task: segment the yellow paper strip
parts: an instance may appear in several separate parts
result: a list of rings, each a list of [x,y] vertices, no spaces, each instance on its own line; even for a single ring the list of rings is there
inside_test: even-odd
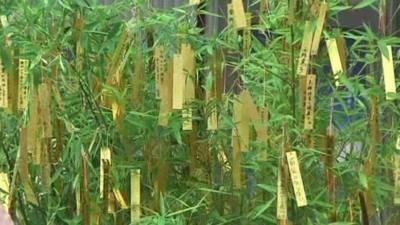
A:
[[[80,197],[82,221],[82,225],[90,225],[90,206],[89,179],[89,173],[88,156],[86,152],[82,149],[81,152],[81,178]]]
[[[190,4],[192,5],[196,5],[200,4],[200,0],[190,0]]]
[[[304,128],[310,130],[314,129],[314,117],[315,93],[316,79],[316,75],[311,74],[307,76],[306,86],[306,90],[304,114]]]
[[[240,144],[240,151],[242,152],[246,152],[248,151],[249,143],[249,126],[247,114],[245,111],[244,100],[246,94],[243,94],[244,91],[239,95],[238,100],[234,101],[234,109],[233,116],[236,127],[235,131],[237,136],[238,136]]]
[[[387,47],[388,55],[386,58],[382,52],[382,63],[384,79],[385,89],[386,95],[386,99],[391,100],[393,100],[395,96],[396,92],[396,87],[394,71],[394,65],[393,60],[392,47],[389,45],[385,47]]]
[[[104,192],[105,175],[104,170],[104,165],[105,161],[111,164],[111,152],[110,148],[106,147],[102,147],[101,149],[100,156],[100,198],[103,198],[105,193]]]
[[[277,219],[280,220],[286,220],[288,219],[287,214],[287,182],[285,168],[285,164],[281,164],[278,171],[277,190]]]
[[[47,82],[40,84],[38,90],[38,94],[40,101],[39,100],[40,109],[41,121],[43,125],[43,131],[44,129],[43,136],[45,138],[51,138],[52,136],[51,112],[51,105],[50,103],[51,97],[50,93],[51,89],[50,84]]]
[[[210,111],[208,117],[207,126],[207,130],[217,130],[218,128],[218,114],[216,106],[214,104],[213,108],[210,109],[210,106],[209,109]],[[207,102],[208,101],[210,101],[211,97],[208,97],[208,95],[210,95],[209,91],[207,94]]]
[[[161,85],[166,75],[166,61],[164,48],[161,46],[157,47],[156,47],[154,51],[155,69],[155,74],[156,94],[156,98],[159,99],[160,99],[161,93],[160,94],[161,89]]]
[[[32,204],[37,205],[38,205],[38,201],[36,195],[33,190],[30,179],[29,173],[28,162],[28,158],[26,142],[26,129],[22,127],[20,134],[20,143],[19,150],[17,154],[17,166],[21,181],[24,188],[25,196],[26,196],[26,200]]]
[[[394,190],[394,204],[396,205],[400,205],[400,154],[395,154],[394,157],[394,181],[395,185]]]
[[[233,12],[235,25],[237,29],[245,28],[247,26],[245,13],[243,4],[242,0],[232,0],[232,2]]]
[[[2,60],[0,60],[0,107],[3,108],[7,108],[8,106],[8,76],[4,66]]]
[[[120,209],[125,209],[129,208],[121,193],[119,189],[113,188],[113,191],[115,198],[120,206],[122,208]]]
[[[18,86],[18,108],[19,110],[23,110],[25,109],[27,104],[28,88],[28,83],[27,79],[28,71],[29,61],[24,59],[19,59],[18,73],[19,75]]]
[[[136,170],[132,170],[131,173],[131,223],[136,224],[139,222],[141,214],[141,205],[140,207],[141,202],[140,185],[140,170],[138,169]]]
[[[182,109],[183,105],[184,96],[185,84],[185,79],[183,71],[183,59],[181,54],[176,54],[175,56],[174,54],[173,65],[173,89],[172,108],[175,109]]]
[[[168,67],[166,75],[162,81],[161,82],[160,92],[161,96],[160,108],[159,117],[159,125],[162,126],[167,126],[168,124],[168,116],[169,114],[172,110],[172,101],[173,71],[173,64],[171,60],[168,64]]]
[[[76,207],[76,213],[77,215],[81,215],[81,196],[80,187],[78,184],[75,189],[75,193]]]
[[[9,189],[10,185],[7,173],[0,172],[0,200],[2,204],[4,209],[7,210],[8,210],[8,206],[10,205],[10,198],[9,194],[10,190]]]
[[[241,185],[241,167],[240,163],[241,159],[240,142],[240,141],[239,137],[234,133],[236,132],[232,132],[232,148],[233,150],[232,155],[233,153],[232,162],[232,173],[233,189],[236,190],[240,189]]]
[[[400,135],[398,135],[396,145],[397,150],[400,150]]]
[[[9,26],[9,25],[8,21],[7,16],[3,15],[0,16],[0,21],[2,25],[3,28],[5,28]]]
[[[292,183],[295,194],[297,205],[298,207],[302,207],[307,205],[307,200],[306,196],[302,179],[296,152],[295,151],[291,151],[286,153],[287,160],[291,178]]]
[[[317,26],[316,30],[314,34],[311,51],[311,55],[317,55],[319,50],[320,42],[321,37],[325,21],[328,8],[328,3],[326,2],[322,2],[319,10],[319,14],[317,22]]]
[[[312,42],[313,35],[312,28],[310,21],[306,21],[304,31],[303,40],[299,58],[298,63],[297,73],[299,76],[303,76],[307,75],[308,71],[309,64],[310,58],[310,54]]]
[[[326,41],[327,47],[331,65],[332,71],[335,77],[335,85],[338,86],[339,86],[339,81],[338,81],[340,72],[341,73],[344,72],[343,64],[339,51],[337,40],[336,38],[331,38]]]
[[[195,81],[194,83],[195,75],[195,60],[194,53],[190,45],[186,44],[182,44],[181,50],[182,52],[183,62],[184,60],[183,65],[185,81],[185,91],[184,100],[185,106],[182,112],[183,122],[183,130],[192,130],[192,108],[190,103],[195,99]]]
[[[288,175],[287,166],[285,162],[285,153],[287,152],[288,148],[288,144],[287,129],[285,125],[283,128],[282,141],[282,145],[280,157],[279,161],[277,185],[277,219],[279,220],[279,224],[286,224],[288,217],[287,213],[288,189]]]

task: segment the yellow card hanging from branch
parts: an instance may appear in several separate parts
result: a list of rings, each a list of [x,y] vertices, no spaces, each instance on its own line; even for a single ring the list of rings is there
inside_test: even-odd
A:
[[[183,58],[181,54],[175,54],[173,60],[173,77],[172,104],[172,108],[175,109],[182,109],[183,107],[184,94],[185,84],[185,79],[183,71]]]
[[[286,224],[288,218],[287,214],[288,188],[288,176],[287,165],[285,162],[285,154],[288,150],[288,140],[286,128],[284,125],[283,130],[282,141],[281,156],[279,160],[278,179],[277,180],[277,219],[281,222],[278,224]]]
[[[173,63],[170,59],[167,65],[167,72],[164,77],[161,81],[160,94],[160,109],[158,122],[160,126],[167,126],[168,124],[168,116],[169,114],[172,110],[172,96],[173,76]]]
[[[113,193],[118,204],[119,204],[121,209],[125,209],[129,208],[119,189],[115,188],[113,188]]]
[[[8,75],[3,64],[2,60],[0,60],[0,107],[3,108],[7,108],[8,106]]]
[[[300,54],[298,62],[297,74],[300,76],[306,76],[308,71],[308,68],[310,60],[310,54],[312,42],[313,35],[312,28],[310,21],[306,21],[304,31],[302,46],[300,52]]]
[[[27,103],[28,87],[28,83],[27,79],[28,71],[29,61],[24,59],[19,59],[18,72],[18,109],[20,110],[24,110],[26,107]]]
[[[50,83],[46,81],[38,86],[38,96],[40,100],[39,102],[39,106],[40,110],[39,109],[40,114],[40,118],[43,125],[43,137],[46,138],[50,138],[52,137],[52,133],[51,112],[51,103],[50,105],[51,98],[50,91],[51,93],[51,88]]]
[[[138,170],[132,170],[131,173],[131,181],[130,179],[131,185],[131,223],[136,224],[139,222],[141,214],[141,205],[140,207],[141,201],[141,196],[140,185],[141,187],[140,180],[141,182],[140,175],[140,169],[136,169]]]
[[[105,188],[105,184],[110,182],[105,180],[109,178],[107,177],[105,173],[105,163],[111,164],[111,152],[110,148],[106,147],[102,147],[101,149],[100,156],[100,185],[99,183],[100,189],[100,198],[102,198],[105,196],[109,197],[108,196],[108,188],[109,187]]]
[[[236,133],[239,139],[240,145],[240,151],[245,152],[247,152],[249,147],[249,119],[247,113],[245,112],[246,108],[245,104],[247,97],[248,93],[245,89],[238,97],[238,100],[234,101],[234,109],[233,116],[236,127]]]
[[[295,195],[297,204],[298,207],[302,207],[307,205],[307,200],[306,196],[302,179],[296,152],[295,151],[291,151],[286,153],[287,160],[291,179]]]
[[[183,66],[185,81],[185,89],[184,100],[185,106],[182,112],[183,122],[183,130],[192,130],[192,111],[191,104],[190,104],[195,98],[195,60],[194,53],[190,45],[188,44],[182,44],[181,48],[183,60]]]
[[[307,76],[306,83],[306,90],[304,114],[304,128],[310,130],[314,129],[314,117],[315,99],[316,79],[316,75],[311,74]]]
[[[400,150],[400,133],[397,138],[396,147],[397,150]]]
[[[384,81],[386,95],[386,99],[390,100],[394,99],[396,92],[396,87],[394,71],[394,66],[393,59],[392,48],[390,45],[386,46],[387,56],[382,52],[382,62]]]
[[[161,84],[166,75],[166,66],[167,64],[165,56],[165,52],[164,47],[160,46],[159,46],[154,49],[155,68],[155,73],[156,93],[156,98],[159,99],[160,99],[160,92]]]
[[[400,154],[395,154],[394,157],[394,180],[395,184],[394,191],[394,204],[396,205],[400,205]]]
[[[232,0],[233,15],[234,17],[235,26],[237,29],[241,29],[246,27],[247,25],[246,21],[246,17],[242,0]]]
[[[201,0],[190,0],[190,4],[192,5],[196,5],[200,4]]]
[[[88,157],[86,152],[82,149],[81,152],[81,171],[80,202],[81,206],[82,224],[85,225],[90,225],[90,200],[89,195],[90,197],[89,188],[89,172]]]
[[[10,185],[7,173],[0,172],[0,202],[5,210],[8,210],[10,203],[10,199],[9,194],[10,190],[9,189]]]
[[[26,128],[22,128],[20,133],[20,137],[19,150],[17,154],[17,164],[16,164],[24,190],[27,201],[31,203],[31,204],[38,205],[38,201],[36,195],[33,190],[30,179],[29,173],[28,160],[28,156],[26,138]]]
[[[235,190],[239,190],[241,186],[241,164],[240,166],[241,159],[240,140],[235,131],[233,129],[232,136],[232,150],[233,148],[232,155],[232,177],[233,189]]]
[[[319,9],[319,13],[317,21],[317,27],[314,34],[312,44],[311,51],[311,55],[317,55],[319,50],[321,36],[322,34],[325,21],[328,8],[328,4],[327,2],[323,2],[320,7]]]
[[[344,68],[344,62],[342,62],[342,58],[344,58],[340,56],[344,54],[341,54],[340,52],[337,38],[331,38],[327,40],[326,41],[327,47],[331,65],[332,71],[334,75],[335,79],[335,85],[338,86],[339,86],[339,80],[338,82],[339,76],[339,74],[345,71]]]

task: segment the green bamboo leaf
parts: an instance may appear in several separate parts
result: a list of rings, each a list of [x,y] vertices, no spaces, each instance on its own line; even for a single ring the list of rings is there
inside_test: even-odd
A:
[[[384,57],[388,58],[389,56],[389,50],[388,50],[386,42],[383,40],[378,40],[378,46],[380,50],[380,51],[384,56]]]
[[[364,8],[370,6],[374,5],[372,4],[376,2],[376,0],[362,0],[362,1],[357,4],[357,5],[352,8],[355,9],[359,9]]]

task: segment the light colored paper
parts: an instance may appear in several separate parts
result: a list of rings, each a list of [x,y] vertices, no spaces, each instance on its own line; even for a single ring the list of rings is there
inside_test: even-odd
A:
[[[141,214],[141,205],[140,207],[141,201],[140,182],[141,178],[140,173],[141,173],[139,169],[135,170],[132,170],[131,173],[131,223],[136,224],[139,222]]]
[[[314,34],[311,51],[311,55],[317,55],[319,50],[320,42],[321,37],[324,26],[325,21],[328,8],[328,3],[326,2],[322,2],[320,7],[319,9],[319,13],[317,21],[317,27],[314,33]]]
[[[232,0],[233,13],[234,17],[235,26],[237,29],[241,29],[246,27],[247,25],[246,21],[246,17],[242,0]]]
[[[386,99],[389,100],[393,100],[394,98],[394,94],[396,94],[396,87],[394,71],[394,66],[393,59],[392,48],[389,44],[387,47],[388,54],[389,53],[388,57],[385,57],[382,52],[382,65],[383,69],[384,81],[386,95]]]
[[[287,160],[291,179],[296,199],[297,205],[299,207],[307,206],[307,200],[304,188],[303,181],[301,175],[299,164],[297,157],[297,155],[295,151],[291,151],[286,153]]]
[[[336,81],[335,80],[335,85],[338,86],[339,86],[339,81],[338,81],[340,72],[341,73],[344,72],[343,63],[341,60],[341,54],[340,56],[337,40],[336,38],[331,38],[326,41],[327,47],[331,65],[332,71]]]
[[[315,99],[315,95],[316,75],[310,74],[312,75],[307,75],[306,88],[305,104],[304,113],[304,128],[310,130],[314,129],[314,117]]]
[[[310,21],[306,21],[304,31],[302,46],[300,51],[300,55],[298,61],[297,74],[300,76],[306,76],[308,72],[308,70],[310,59],[310,54],[312,42],[313,35],[312,28]]]
[[[172,95],[173,93],[172,102],[172,108],[175,109],[182,109],[183,107],[184,96],[185,84],[185,79],[183,71],[183,59],[181,54],[175,54],[173,60],[173,86]]]

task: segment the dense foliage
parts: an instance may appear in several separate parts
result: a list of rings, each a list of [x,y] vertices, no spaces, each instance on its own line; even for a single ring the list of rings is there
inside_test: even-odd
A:
[[[11,81],[18,76],[18,59],[28,59],[30,63],[28,74],[28,106],[20,111],[11,100],[7,109],[1,110],[0,169],[7,174],[11,184],[11,213],[17,224],[85,224],[82,211],[77,212],[77,198],[89,200],[89,205],[81,205],[89,211],[93,225],[99,216],[99,224],[130,224],[130,209],[121,209],[116,200],[105,203],[104,198],[100,198],[100,151],[105,145],[111,149],[112,157],[109,170],[110,186],[121,191],[126,203],[130,203],[130,170],[141,169],[141,224],[276,224],[277,179],[283,150],[293,150],[297,153],[308,203],[307,207],[297,208],[291,183],[288,178],[288,220],[294,224],[366,224],[365,214],[372,224],[397,224],[400,219],[399,209],[393,205],[394,187],[393,172],[396,141],[399,134],[399,94],[392,100],[386,99],[380,54],[388,55],[386,46],[391,44],[396,68],[398,63],[400,39],[381,27],[378,32],[367,25],[352,29],[343,29],[336,22],[341,11],[372,8],[381,14],[381,24],[390,23],[391,19],[385,12],[385,0],[362,0],[355,7],[344,0],[329,0],[329,8],[318,55],[311,57],[309,72],[317,75],[314,130],[305,130],[302,121],[301,86],[297,72],[297,65],[304,34],[305,21],[309,20],[315,30],[319,1],[270,1],[266,10],[257,11],[257,22],[251,26],[251,46],[245,54],[243,43],[244,31],[239,31],[230,23],[218,32],[205,34],[203,24],[195,22],[202,16],[229,19],[225,11],[208,12],[207,3],[197,7],[187,4],[164,10],[154,8],[145,0],[118,0],[110,4],[101,4],[94,0],[0,0],[0,14],[7,16],[8,26],[2,21],[0,50],[2,62]],[[181,110],[170,111],[168,126],[159,126],[160,99],[156,98],[156,73],[154,56],[156,47],[163,46],[168,64],[179,50],[182,43],[189,43],[196,56],[196,99],[190,103],[193,108],[193,130],[182,130]],[[268,119],[265,123],[268,134],[267,144],[256,139],[255,129],[251,129],[249,151],[241,153],[241,189],[233,188],[233,169],[232,131],[235,127],[233,105],[241,89],[248,90],[257,106],[268,108]],[[18,153],[21,149],[21,133],[26,126],[28,140],[34,137],[43,157],[37,164],[32,153],[27,160],[33,190],[38,200],[37,206],[28,200],[26,187],[17,176]],[[339,75],[340,86],[336,87],[324,39],[341,36],[346,39],[346,71]],[[37,115],[32,109],[40,84],[45,84],[50,92],[49,113],[52,130],[46,136],[46,124],[30,134],[29,121],[36,116],[46,118],[42,111]],[[223,93],[210,101],[207,97],[209,90],[219,85],[215,73],[224,74]],[[208,118],[214,109],[218,110],[218,130],[207,130]],[[84,162],[88,163],[88,192],[78,191],[85,181]],[[18,89],[17,82],[9,82],[9,95],[16,94]],[[114,205],[115,209],[108,213],[107,205]],[[249,5],[258,4],[260,0],[253,0]],[[266,158],[260,157],[260,152],[266,153]],[[328,151],[333,146],[333,153]]]

